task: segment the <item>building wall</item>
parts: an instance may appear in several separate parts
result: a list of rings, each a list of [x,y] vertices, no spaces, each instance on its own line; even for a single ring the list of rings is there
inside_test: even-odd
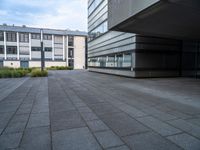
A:
[[[132,68],[134,68],[134,63],[132,63],[134,57],[134,53],[133,51],[135,48],[135,34],[131,34],[127,33],[119,32],[108,31],[107,21],[108,17],[108,0],[104,0],[100,1],[97,2],[100,2],[96,4],[96,8],[91,11],[90,10],[90,9],[95,2],[89,1],[88,4],[89,8],[88,25],[89,36],[88,49],[88,68],[90,71],[94,71],[108,73],[125,75],[130,76],[134,76],[134,71],[131,71]],[[117,70],[116,68],[118,68],[118,72]],[[127,56],[129,57],[124,57]]]
[[[89,37],[88,48],[88,62],[89,70],[104,73],[115,74],[132,77],[153,77],[176,76],[180,76],[181,58],[181,42],[177,40],[164,38],[145,36],[140,35],[131,33],[118,32],[114,31],[108,31],[108,25],[104,33],[93,32],[100,27],[103,21],[109,23],[110,19],[108,15],[108,0],[103,0],[96,8],[92,13],[89,11],[88,22]],[[128,5],[132,1],[122,2],[118,2]],[[156,1],[147,2],[146,0],[146,4],[150,5]],[[92,1],[89,1],[89,10],[92,5]],[[122,7],[120,5],[115,7]],[[122,12],[115,12],[118,13],[124,13]]]
[[[55,66],[68,66],[68,50],[69,48],[73,48],[75,53],[74,58],[75,62],[74,67],[76,69],[81,69],[85,68],[85,42],[86,36],[72,35],[64,35],[53,34],[49,33],[48,35],[50,36],[48,40],[44,38],[45,33],[43,36],[43,40],[45,53],[45,65],[46,67]],[[41,65],[40,58],[41,60],[41,53],[40,48],[41,44],[40,39],[33,39],[31,35],[36,33],[28,33],[28,41],[24,42],[19,41],[20,36],[18,35],[22,33],[17,31],[11,31],[15,33],[16,33],[16,42],[11,42],[7,41],[5,34],[10,31],[3,31],[0,27],[0,32],[4,32],[4,40],[0,40],[0,46],[4,46],[4,50],[3,54],[0,54],[0,60],[4,61],[3,64],[8,67],[20,67],[20,62],[23,61],[29,61],[29,67],[40,67]],[[8,48],[8,46],[16,46],[17,52],[14,54],[7,54]],[[68,46],[68,36],[74,37],[74,42],[72,47]],[[46,48],[50,48],[50,50],[46,51]],[[41,36],[39,32],[37,34]]]
[[[85,39],[86,38],[82,37],[75,36],[74,39],[74,46],[75,44],[74,51],[74,68],[77,69],[84,69],[85,67],[85,60],[86,62],[85,57],[85,50],[84,52],[85,48]]]
[[[9,67],[18,68],[20,67],[20,61],[4,61],[3,63],[5,67]]]

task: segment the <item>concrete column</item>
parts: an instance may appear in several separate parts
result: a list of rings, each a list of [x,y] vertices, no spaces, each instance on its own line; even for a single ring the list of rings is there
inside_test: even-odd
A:
[[[18,61],[20,57],[19,54],[19,32],[17,32],[17,57]]]
[[[41,29],[41,41],[43,41],[43,33]]]
[[[131,56],[132,54],[131,61],[131,71],[133,71],[135,67],[135,53],[133,51],[132,53]]]
[[[115,67],[117,67],[117,55],[115,53]]]
[[[124,52],[122,55],[122,68],[124,66],[125,58]]]
[[[66,44],[67,42],[66,47],[66,65],[69,66],[68,61],[68,48],[69,50],[68,45],[68,36],[66,36]]]
[[[63,60],[65,60],[65,36],[63,34]]]
[[[7,49],[6,43],[7,39],[6,36],[6,32],[4,30],[4,58],[6,61],[7,57],[7,53],[6,49]]]
[[[55,55],[55,51],[54,42],[54,35],[52,35],[52,60],[55,60],[55,56],[54,58]]]
[[[31,33],[29,33],[29,57],[30,61],[32,58],[32,54],[31,47],[32,43],[31,38]]]

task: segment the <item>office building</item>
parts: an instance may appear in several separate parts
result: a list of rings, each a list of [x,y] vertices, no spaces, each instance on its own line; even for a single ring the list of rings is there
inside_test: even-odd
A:
[[[198,76],[198,67],[199,59],[193,59],[198,55],[194,55],[199,52],[194,49],[198,49],[198,43],[189,41],[183,41],[182,39],[175,36],[163,36],[162,34],[154,33],[155,30],[162,31],[159,22],[167,26],[171,21],[167,19],[171,16],[167,16],[164,11],[162,16],[160,11],[162,8],[167,9],[168,5],[161,6],[161,4],[166,4],[167,1],[160,2],[157,10],[154,10],[155,4],[158,0],[142,1],[144,0],[128,0],[124,1],[114,0],[88,0],[88,30],[89,34],[88,45],[88,62],[89,70],[99,72],[134,77],[163,77],[186,76]],[[189,35],[188,31],[186,32],[175,24],[176,28],[170,25],[169,29],[163,27],[163,31],[169,35],[169,30],[177,30],[184,35]],[[167,11],[172,14],[178,11],[174,8]],[[145,12],[140,15],[134,15],[143,9]],[[157,14],[159,16],[154,16],[152,20],[148,17],[153,14]],[[153,5],[149,11],[146,8]],[[173,16],[171,20],[176,20]],[[194,25],[194,30],[198,28]],[[184,15],[179,18],[184,18]],[[193,34],[198,34],[198,31]],[[148,21],[144,19],[149,18]],[[134,19],[135,16],[138,19]],[[196,38],[196,35],[192,36]]]
[[[179,41],[165,38],[159,38],[141,35],[133,33],[128,33],[112,31],[108,30],[109,21],[108,10],[108,0],[88,0],[88,30],[89,34],[88,51],[88,62],[89,70],[99,72],[134,77],[146,77],[169,76],[178,76],[180,71],[176,71],[178,66],[174,66],[170,58],[171,58],[179,63],[178,52],[179,54],[180,43]],[[166,49],[171,49],[173,52],[166,54]],[[168,59],[167,55],[171,55],[169,59]],[[168,66],[167,70],[165,70],[167,64]],[[165,58],[164,62],[163,62],[162,58]],[[151,62],[147,61],[151,58]]]
[[[109,19],[109,29],[112,30],[124,32],[134,33],[165,38],[176,39],[179,43],[180,48],[179,49],[177,55],[178,58],[170,58],[172,54],[169,55],[170,61],[178,68],[173,68],[180,72],[178,76],[187,76],[200,77],[200,15],[199,11],[200,5],[200,0],[147,0],[128,0],[124,1],[114,0],[110,0],[108,5],[109,9],[108,17]],[[147,64],[152,62],[153,57],[147,56],[148,59],[146,60]],[[166,53],[172,53],[171,49],[166,49]],[[164,70],[168,69],[168,64]],[[161,60],[167,59],[166,57]]]
[[[86,66],[86,50],[87,52],[86,45],[87,33],[78,31],[63,30],[47,29],[34,28],[23,26],[22,27],[18,26],[10,26],[3,24],[5,25],[0,25],[0,66],[17,68],[20,67],[41,67],[41,39],[43,39],[44,47],[45,67],[58,66],[70,66],[75,68],[73,69],[84,69]]]

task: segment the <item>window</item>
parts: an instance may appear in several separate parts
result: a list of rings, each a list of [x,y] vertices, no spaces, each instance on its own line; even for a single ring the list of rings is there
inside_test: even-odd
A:
[[[132,53],[130,52],[126,52],[124,53],[118,53],[105,56],[104,56],[89,58],[88,61],[89,66],[98,67],[110,68],[110,67],[112,68],[127,69],[127,70],[131,69],[132,61]]]
[[[31,50],[34,51],[41,51],[41,47],[31,47]]]
[[[68,36],[68,46],[74,46],[74,37],[72,36]]]
[[[123,67],[131,67],[132,61],[132,57],[131,53],[126,53],[125,55],[124,53],[124,58]]]
[[[45,47],[45,51],[47,52],[51,52],[52,50],[52,48],[50,47]]]
[[[7,32],[6,34],[6,38],[8,42],[16,42],[17,41],[16,37],[16,33],[14,32]]]
[[[4,46],[0,45],[0,54],[4,54]]]
[[[4,32],[0,32],[0,41],[4,41]]]
[[[73,67],[74,67],[74,60],[73,59],[69,59],[68,62],[68,66]]]
[[[73,56],[74,58],[74,49],[73,48],[69,48],[68,53],[68,57],[72,58]]]
[[[15,46],[7,46],[7,54],[17,54],[17,47]]]
[[[31,38],[33,39],[37,39],[40,40],[41,38],[40,34],[31,34]]]
[[[101,2],[103,0],[94,0],[90,6],[89,5],[88,11],[89,16],[97,7]]]
[[[44,34],[43,37],[44,40],[52,40],[52,35],[46,34]]]
[[[96,28],[89,33],[89,40],[92,40],[99,36],[108,31],[108,25],[106,20],[105,22],[104,22],[101,24]]]
[[[22,42],[28,43],[29,41],[29,34],[27,33],[19,33],[19,41]]]

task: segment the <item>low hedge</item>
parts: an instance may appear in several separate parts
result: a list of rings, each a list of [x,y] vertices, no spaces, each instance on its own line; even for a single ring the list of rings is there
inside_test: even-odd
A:
[[[23,70],[9,69],[0,69],[0,78],[14,78],[23,77],[27,75],[28,73],[28,71],[27,70]]]
[[[47,70],[42,71],[38,69],[34,69],[33,71],[32,69],[31,76],[32,77],[44,77],[48,76],[48,74]]]
[[[48,70],[73,70],[73,67],[61,66],[52,66],[48,68],[46,69]]]

